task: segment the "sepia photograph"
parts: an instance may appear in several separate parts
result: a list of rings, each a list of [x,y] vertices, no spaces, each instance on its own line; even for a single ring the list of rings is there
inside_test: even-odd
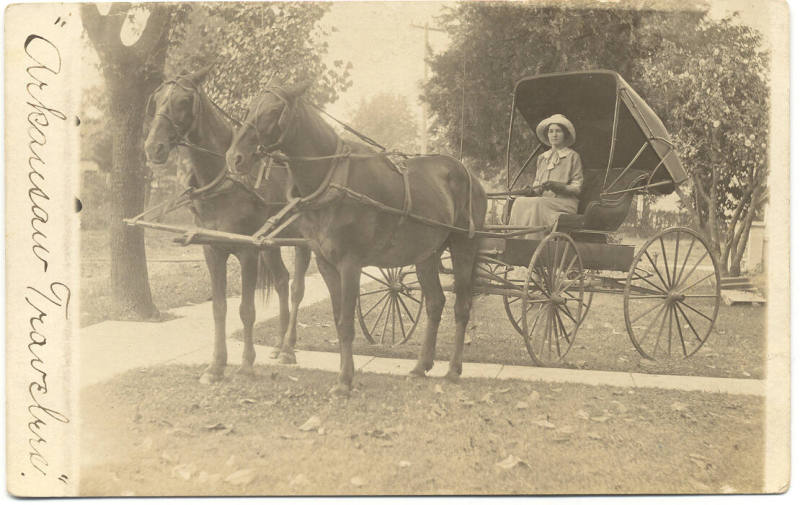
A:
[[[15,4],[5,11],[6,357],[6,472],[8,493],[18,497],[597,495],[737,495],[787,492],[790,482],[789,131],[789,6],[783,0],[510,0],[506,1],[355,1]]]

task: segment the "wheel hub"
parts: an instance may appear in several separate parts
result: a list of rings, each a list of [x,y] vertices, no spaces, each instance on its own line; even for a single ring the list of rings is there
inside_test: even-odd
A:
[[[670,291],[667,295],[667,301],[670,303],[683,302],[685,299],[685,295],[681,293]]]
[[[551,304],[556,305],[565,305],[567,300],[563,297],[556,295],[552,295],[551,294],[550,299]]]

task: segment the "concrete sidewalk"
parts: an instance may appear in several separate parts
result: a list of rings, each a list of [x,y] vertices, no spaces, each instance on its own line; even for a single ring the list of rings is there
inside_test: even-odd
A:
[[[82,387],[101,382],[127,370],[171,363],[190,364],[201,364],[210,362],[213,346],[213,320],[210,302],[171,310],[178,318],[161,323],[108,321],[80,329],[80,383]],[[584,370],[478,363],[464,363],[462,377],[469,377],[599,385],[633,388],[658,388],[676,390],[765,396],[764,380],[701,377]],[[405,375],[413,368],[415,360],[359,356],[355,356],[355,366],[360,372]],[[339,354],[333,353],[297,350],[297,367],[337,372],[339,368]],[[302,302],[306,306],[327,298],[327,289],[320,275],[314,274],[306,277],[306,296]],[[228,298],[227,329],[228,335],[242,327],[238,312],[239,297]],[[257,322],[268,320],[278,315],[278,296],[272,296],[266,306],[257,308]],[[228,339],[228,361],[231,366],[230,374],[239,363],[243,346],[241,341]],[[257,363],[268,363],[267,357],[270,347],[256,345]],[[430,376],[443,376],[447,370],[447,362],[436,362]]]

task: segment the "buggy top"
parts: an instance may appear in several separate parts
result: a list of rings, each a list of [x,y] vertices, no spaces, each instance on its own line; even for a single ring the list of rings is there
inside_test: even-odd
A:
[[[534,150],[516,173],[512,174],[510,164],[511,142],[516,110],[533,131],[541,120],[557,113],[563,114],[573,122],[577,132],[577,139],[572,147],[581,155],[584,171],[584,185],[578,210],[579,215],[601,210],[598,206],[619,207],[620,203],[626,212],[634,192],[648,192],[658,194],[669,194],[688,178],[677,156],[662,122],[645,101],[615,72],[606,70],[545,74],[524,78],[515,83],[506,159],[507,190],[511,191],[536,155],[549,147],[537,141]],[[606,215],[593,218],[579,219],[572,227],[586,227],[610,231],[619,226],[618,219],[608,220]]]

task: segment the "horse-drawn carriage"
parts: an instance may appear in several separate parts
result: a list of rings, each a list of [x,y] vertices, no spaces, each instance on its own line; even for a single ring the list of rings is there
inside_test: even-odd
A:
[[[538,365],[555,364],[567,354],[596,293],[622,294],[625,324],[632,343],[643,357],[654,359],[671,354],[690,356],[704,344],[715,322],[720,299],[718,266],[704,241],[695,231],[683,227],[663,230],[640,246],[614,244],[612,235],[628,217],[635,194],[668,194],[688,178],[658,117],[618,74],[606,70],[533,76],[522,79],[515,86],[508,136],[505,175],[506,191],[488,195],[503,202],[502,224],[484,226],[474,289],[478,293],[501,295],[511,325],[522,335],[531,358]],[[526,240],[520,237],[539,230],[508,225],[510,210],[517,195],[524,195],[523,176],[544,145],[535,139],[523,162],[514,167],[512,142],[519,120],[524,120],[532,131],[540,119],[560,112],[572,119],[579,134],[574,148],[583,157],[585,181],[576,214],[562,214],[545,240]],[[368,274],[376,282],[362,286],[358,315],[366,338],[390,343],[405,342],[410,338],[423,306],[410,268],[396,268]]]
[[[438,156],[392,160],[386,155],[343,142],[302,99],[303,89],[270,88],[255,104],[232,140],[201,145],[196,128],[198,113],[220,116],[195,84],[175,84],[156,98],[161,104],[154,116],[173,114],[173,103],[190,103],[184,117],[163,122],[166,140],[174,145],[183,137],[199,151],[227,148],[227,167],[200,180],[201,190],[215,198],[231,187],[263,209],[263,225],[232,232],[201,228],[187,230],[146,220],[147,213],[128,220],[129,224],[184,233],[182,243],[218,244],[272,250],[281,246],[302,246],[304,238],[283,238],[287,229],[306,218],[303,237],[318,250],[318,263],[331,292],[343,356],[340,384],[348,388],[352,375],[352,313],[347,305],[353,302],[363,334],[368,340],[394,344],[407,341],[419,322],[426,292],[436,296],[416,373],[424,374],[433,364],[433,344],[439,321],[430,322],[432,312],[437,319],[443,302],[435,265],[445,245],[453,252],[452,269],[443,264],[439,271],[454,274],[456,297],[456,349],[449,374],[459,375],[464,329],[469,312],[468,292],[501,295],[510,321],[522,337],[535,364],[544,365],[560,362],[572,346],[595,293],[622,293],[625,323],[633,345],[645,357],[655,359],[663,355],[691,356],[704,344],[713,326],[719,305],[719,276],[716,262],[702,238],[687,227],[666,229],[639,246],[615,244],[612,235],[627,217],[635,193],[669,194],[687,178],[659,118],[619,75],[609,70],[535,76],[518,81],[514,91],[506,159],[506,191],[487,195],[503,205],[502,223],[481,226],[486,196],[469,172],[455,159]],[[585,180],[577,215],[562,215],[553,226],[534,228],[509,225],[508,220],[515,198],[525,193],[525,173],[543,146],[532,141],[522,164],[513,159],[520,145],[512,142],[518,117],[530,126],[555,112],[570,116],[580,134],[574,148],[584,160]],[[258,157],[287,161],[293,170],[295,190],[280,210],[267,211],[263,197],[240,181],[254,172]],[[347,290],[360,286],[353,265],[397,265],[365,268],[356,301]],[[549,231],[543,240],[526,240],[525,234]],[[215,364],[224,366],[225,352],[215,353]],[[260,170],[256,184],[269,183]],[[419,278],[406,266],[416,262]],[[230,172],[235,172],[240,182],[228,182]],[[370,236],[378,243],[362,242]]]

